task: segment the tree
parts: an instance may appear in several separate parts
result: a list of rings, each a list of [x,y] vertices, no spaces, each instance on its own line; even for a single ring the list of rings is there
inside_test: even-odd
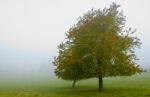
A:
[[[60,78],[67,80],[73,80],[72,88],[73,86],[74,88],[76,81],[84,79],[89,78],[91,77],[90,73],[91,71],[90,67],[85,65],[84,63],[88,63],[88,59],[84,60],[84,62],[82,61],[83,57],[81,57],[81,54],[83,53],[79,53],[79,49],[71,46],[70,48],[70,45],[72,45],[68,42],[64,43],[66,44],[62,43],[58,46],[59,50],[59,56],[54,58],[54,62],[53,63],[58,67],[55,70],[55,74]]]
[[[59,56],[54,59],[54,63],[56,66],[55,72],[57,76],[63,79],[76,80],[74,81],[89,78],[97,77],[99,81],[99,90],[103,90],[103,78],[109,76],[121,76],[132,75],[136,73],[140,73],[144,71],[143,70],[136,62],[137,58],[134,51],[135,48],[140,47],[140,41],[137,37],[133,36],[133,33],[137,31],[130,28],[128,29],[125,28],[125,17],[123,14],[123,12],[118,10],[119,5],[115,4],[117,3],[112,3],[109,8],[105,8],[102,10],[100,9],[96,10],[92,10],[88,12],[78,19],[78,23],[73,26],[70,29],[66,35],[67,36],[66,41],[65,43],[60,44],[59,48]]]

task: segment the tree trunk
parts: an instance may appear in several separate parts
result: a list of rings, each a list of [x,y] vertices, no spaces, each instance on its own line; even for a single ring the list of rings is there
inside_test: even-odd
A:
[[[99,91],[102,91],[103,89],[103,80],[102,76],[100,76],[98,77],[99,83]]]
[[[74,88],[76,83],[76,79],[74,79],[72,86]]]

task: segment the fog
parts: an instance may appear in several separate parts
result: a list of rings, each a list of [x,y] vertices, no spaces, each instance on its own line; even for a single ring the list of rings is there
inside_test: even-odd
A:
[[[0,80],[14,80],[35,78],[43,78],[47,79],[48,78],[53,79],[54,75],[53,70],[54,72],[54,67],[52,63],[53,57],[57,55],[58,50],[57,49],[57,45],[65,39],[65,34],[71,26],[71,25],[75,24],[78,17],[83,15],[84,13],[93,8],[95,9],[99,8],[103,8],[109,6],[112,2],[112,0],[61,0],[31,0],[0,0]],[[126,17],[127,22],[126,26],[128,27],[137,28],[137,32],[135,35],[141,39],[142,44],[140,49],[136,50],[136,53],[139,59],[138,64],[144,68],[149,68],[150,66],[149,53],[150,55],[150,48],[149,44],[150,40],[150,31],[149,27],[150,23],[150,5],[149,7],[150,1],[148,0],[114,0],[119,4],[121,4],[121,10],[123,10]]]
[[[51,64],[54,54],[55,53],[46,53],[34,52],[18,50],[15,49],[5,45],[4,47],[4,45],[0,47],[1,54],[0,59],[1,59],[0,64],[0,79],[1,81],[10,80],[19,80],[19,81],[23,80],[27,79],[26,80],[30,79],[34,80],[42,78],[47,79],[53,78],[54,74],[53,73],[54,66],[53,68],[52,62]]]

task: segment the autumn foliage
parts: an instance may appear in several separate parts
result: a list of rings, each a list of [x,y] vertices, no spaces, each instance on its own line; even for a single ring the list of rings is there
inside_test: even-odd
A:
[[[139,47],[141,43],[137,37],[134,37],[134,32],[136,32],[136,30],[132,30],[131,28],[126,29],[125,26],[125,17],[123,14],[123,12],[118,10],[120,6],[115,3],[113,3],[107,8],[95,10],[93,9],[85,14],[81,17],[78,18],[78,22],[73,26],[72,26],[66,34],[66,41],[58,46],[59,52],[59,56],[55,57],[53,62],[56,67],[55,72],[56,76],[65,80],[72,80],[74,81],[73,86],[73,88],[76,82],[77,81],[95,77],[99,79],[99,90],[103,90],[103,79],[104,77],[113,76],[121,76],[132,75],[136,73],[139,73],[143,71],[135,61],[137,60],[134,50]]]

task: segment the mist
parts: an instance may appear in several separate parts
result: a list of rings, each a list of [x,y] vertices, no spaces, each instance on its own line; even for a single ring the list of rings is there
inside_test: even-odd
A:
[[[8,81],[16,80],[45,79],[51,79],[55,78],[54,69],[55,68],[52,63],[54,55],[56,57],[58,52],[57,48],[58,44],[64,41],[65,37],[65,34],[73,24],[75,24],[78,17],[81,16],[89,10],[93,8],[97,9],[99,8],[103,8],[107,5],[111,4],[113,0],[94,0],[96,1],[90,0],[77,0],[73,1],[69,0],[62,0],[64,1],[57,0],[53,1],[49,0],[1,0],[0,3],[0,80],[3,81],[7,80]],[[150,9],[149,5],[150,1],[146,0],[138,0],[140,1],[134,0],[130,1],[124,0],[114,0],[119,4],[121,4],[121,8],[126,16],[127,24],[126,26],[129,27],[137,28],[137,32],[135,35],[141,39],[142,44],[140,49],[136,49],[136,54],[140,60],[136,62],[142,67],[146,69],[150,67],[150,59],[149,61],[150,48],[149,44],[150,38],[150,31],[149,27],[150,23],[150,14],[149,9]]]
[[[16,50],[15,48],[12,48],[6,45],[2,45],[1,43],[0,52],[1,53],[0,60],[1,58],[0,65],[0,80],[3,81],[14,81],[19,80],[17,81],[29,80],[46,79],[52,79],[50,78],[54,77],[53,71],[54,67],[52,63],[52,58],[54,55],[53,51],[52,53],[48,53],[34,52]]]

